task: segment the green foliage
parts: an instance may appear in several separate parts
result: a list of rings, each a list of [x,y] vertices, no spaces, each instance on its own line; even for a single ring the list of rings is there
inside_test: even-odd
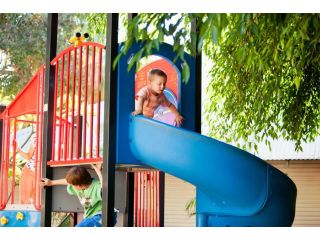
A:
[[[46,43],[47,31],[47,14],[26,14],[19,13],[15,14],[0,14],[0,92],[3,97],[17,94],[45,62]],[[81,32],[85,22],[86,14],[59,14],[58,41],[58,52],[68,46],[67,40],[77,31]]]
[[[195,197],[191,199],[186,203],[185,209],[188,213],[188,215],[192,216],[196,214],[196,199]]]
[[[129,70],[145,56],[151,55],[155,51],[159,50],[159,45],[166,39],[173,39],[173,48],[176,53],[176,57],[174,62],[181,58],[184,67],[182,73],[182,77],[185,82],[189,80],[190,71],[184,59],[185,50],[194,54],[195,50],[194,43],[191,43],[191,31],[190,22],[193,18],[193,14],[177,14],[171,13],[169,14],[140,14],[131,21],[128,21],[126,27],[128,32],[127,39],[124,44],[121,54],[126,54],[134,42],[143,41],[144,43],[144,47],[134,55],[128,67]]]
[[[223,39],[218,46],[210,41],[204,50],[208,56],[214,63],[210,73],[212,77],[207,89],[208,100],[206,104],[206,117],[209,123],[211,136],[231,142],[235,142],[241,139],[245,142],[244,148],[252,146],[257,150],[256,143],[264,141],[268,144],[267,136],[276,139],[282,137],[287,140],[293,140],[296,144],[296,150],[302,150],[300,142],[313,140],[318,134],[319,130],[320,83],[319,72],[320,23],[318,14],[230,14],[228,18],[228,26],[225,30]]]
[[[210,79],[207,89],[207,100],[205,104],[205,114],[210,128],[209,135],[227,142],[244,142],[243,148],[253,148],[257,151],[257,143],[263,141],[270,146],[269,138],[277,139],[281,137],[296,142],[296,150],[301,150],[301,143],[305,141],[311,141],[319,134],[320,111],[320,81],[319,77],[320,19],[319,14],[140,14],[127,24],[128,36],[121,54],[125,54],[134,41],[144,41],[144,46],[133,58],[129,68],[143,57],[153,53],[165,39],[171,38],[173,42],[173,48],[177,55],[176,59],[184,60],[184,53],[188,52],[194,55],[203,51],[213,64],[210,73]],[[189,71],[187,67],[182,70],[183,79],[187,82]],[[196,20],[197,32],[191,29],[191,23]]]
[[[0,93],[0,105],[6,106],[10,104],[10,103],[14,97],[14,95],[5,95],[1,90]]]
[[[84,26],[91,36],[92,39],[97,42],[103,43],[105,42],[106,30],[106,14],[98,13],[90,13],[90,14],[83,15],[85,14],[81,14],[81,16],[78,15],[79,18],[84,18],[83,21],[85,24]]]
[[[0,67],[0,88],[4,95],[16,94],[17,90],[22,88],[44,61],[46,33],[46,16],[43,14],[0,14],[0,43],[1,57],[5,58]]]
[[[280,137],[296,142],[296,150],[301,150],[301,142],[306,141],[311,141],[319,134],[320,112],[320,82],[319,77],[320,19],[319,14],[216,14],[169,13],[167,14],[138,14],[132,21],[128,21],[123,13],[121,17],[127,30],[127,37],[119,57],[127,52],[135,41],[144,41],[144,47],[136,53],[128,67],[131,68],[143,58],[157,50],[162,42],[166,41],[173,42],[173,48],[176,54],[176,60],[180,59],[183,63],[182,79],[187,82],[191,71],[183,59],[186,51],[194,56],[202,50],[212,63],[210,74],[210,80],[206,90],[207,99],[205,103],[205,115],[208,122],[211,136],[227,142],[237,142],[241,140],[246,143],[241,148],[253,148],[257,151],[257,142],[264,142],[270,146],[269,137],[276,139]],[[12,92],[16,83],[20,83],[21,79],[29,79],[28,74],[36,69],[36,62],[43,62],[43,56],[45,36],[44,31],[37,33],[39,26],[44,26],[43,14],[0,14],[0,49],[5,52],[10,59],[6,66],[14,66],[14,74],[10,76],[1,69],[0,89],[8,89],[5,94]],[[102,14],[76,15],[76,29],[88,30],[93,38],[102,38],[105,33],[106,15]],[[196,20],[196,31],[190,25]],[[65,27],[64,33],[72,32]],[[31,39],[37,35],[37,42]],[[30,59],[39,56],[38,60]],[[26,66],[31,68],[25,70]]]
[[[71,224],[72,221],[71,218],[73,218],[73,217],[71,213],[63,212],[53,212],[52,211],[51,216],[52,227],[69,227],[73,226]]]

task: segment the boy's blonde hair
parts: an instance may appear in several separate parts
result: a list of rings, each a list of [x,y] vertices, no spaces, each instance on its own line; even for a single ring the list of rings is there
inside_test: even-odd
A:
[[[154,74],[155,75],[162,77],[167,81],[167,76],[165,72],[160,69],[153,69],[149,71],[148,76],[148,80],[150,81],[153,79],[151,78]]]

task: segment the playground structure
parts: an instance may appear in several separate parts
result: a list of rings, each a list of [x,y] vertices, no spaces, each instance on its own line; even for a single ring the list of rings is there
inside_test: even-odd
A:
[[[162,199],[159,193],[161,186],[161,173],[153,170],[160,170],[189,182],[196,186],[196,200],[197,226],[291,226],[295,212],[296,187],[290,178],[264,161],[253,155],[229,145],[207,137],[195,132],[197,128],[195,99],[199,90],[196,86],[197,76],[196,59],[185,53],[185,59],[190,67],[190,78],[187,84],[181,81],[181,73],[183,65],[181,61],[173,62],[175,55],[171,46],[163,43],[147,64],[140,69],[127,70],[127,66],[135,53],[141,49],[143,43],[134,43],[127,53],[119,59],[117,74],[117,91],[109,94],[115,94],[117,111],[113,134],[116,134],[114,167],[121,173],[136,172],[134,176],[134,197],[130,197],[125,185],[116,186],[116,191],[124,192],[129,203],[115,200],[115,205],[126,214],[126,204],[130,205],[133,211],[129,216],[134,226],[160,226]],[[1,162],[0,217],[4,219],[4,226],[40,226],[40,217],[44,217],[45,211],[40,211],[42,207],[42,191],[40,187],[40,179],[43,174],[43,168],[51,167],[54,177],[62,176],[69,166],[104,162],[105,136],[104,112],[109,105],[103,96],[107,83],[107,77],[104,71],[107,66],[105,46],[97,43],[89,42],[67,48],[55,56],[50,62],[54,70],[53,124],[48,137],[52,143],[50,156],[43,160],[44,113],[49,110],[45,100],[44,84],[46,67],[42,66],[38,72],[1,115],[3,122]],[[35,126],[36,140],[36,201],[30,206],[18,206],[15,194],[15,164],[16,152],[11,143],[16,136],[18,122],[25,122]],[[172,114],[161,107],[157,110],[154,121],[141,116],[133,117],[129,115],[134,110],[134,97],[136,92],[147,83],[147,72],[153,68],[160,68],[168,74],[167,88],[165,93],[168,98],[179,110],[186,119],[183,129],[172,126]],[[52,211],[62,211],[79,212],[79,206],[59,190],[52,189]],[[26,114],[33,115],[33,121],[20,118]],[[21,213],[28,219],[35,219],[29,222],[21,220]],[[141,174],[136,169],[145,169]],[[117,198],[111,191],[111,198]],[[7,173],[12,172],[11,179]]]

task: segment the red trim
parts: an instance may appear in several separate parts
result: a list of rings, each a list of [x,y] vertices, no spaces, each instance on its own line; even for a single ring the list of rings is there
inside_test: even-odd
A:
[[[99,157],[100,155],[100,111],[101,93],[101,81],[102,63],[102,49],[99,49],[99,53],[98,68],[98,93],[97,110],[97,121],[96,126],[97,124],[96,143],[96,156]]]
[[[93,124],[94,106],[94,91],[95,73],[95,55],[96,49],[97,48],[93,47],[92,52],[92,59],[91,68],[92,66],[91,73],[91,104],[90,121],[90,149],[90,153],[89,155],[91,159],[93,156],[92,151],[93,153],[93,130],[94,132]]]
[[[160,226],[160,207],[159,203],[160,201],[159,196],[160,198],[159,191],[159,171],[145,171],[141,172],[135,172],[134,175],[134,226],[141,227],[156,227]]]
[[[60,108],[59,117],[60,115],[59,124],[59,129],[58,146],[58,159],[60,159],[61,151],[61,143],[62,129],[64,129],[60,126],[62,126],[61,118],[63,118],[62,114],[63,98],[64,79],[64,61],[65,55],[62,56],[61,66],[61,70],[60,77],[61,81],[60,88]]]
[[[68,121],[69,109],[69,99],[70,81],[70,63],[71,55],[69,51],[68,53],[68,57],[67,59],[68,63],[67,74],[66,91],[66,116],[65,114],[66,121]],[[65,128],[65,132],[64,137],[65,141],[64,142],[64,159],[66,159],[68,158],[69,144],[69,135],[68,131],[69,131],[68,123]]]
[[[80,148],[81,130],[80,126],[81,108],[81,90],[82,84],[81,86],[82,76],[82,47],[81,45],[79,55],[80,59],[79,59],[78,80],[78,105],[77,122],[77,136],[76,153],[76,157],[79,158],[80,158]]]
[[[11,187],[11,204],[13,204],[15,199],[15,174],[16,158],[16,146],[14,146],[13,149],[13,155],[12,170]],[[17,132],[16,123],[16,119],[15,117],[14,122],[13,139],[16,139],[16,130]],[[8,148],[10,146],[9,144]]]
[[[74,53],[73,58],[74,56],[73,65],[73,71],[72,88],[72,98],[71,121],[71,142],[70,140],[71,146],[70,155],[69,157],[70,159],[74,157],[74,121],[75,103],[75,93],[76,77],[76,73],[77,55],[77,48],[74,48]]]
[[[82,159],[74,160],[74,159],[67,161],[69,160],[63,161],[54,161],[50,160],[48,163],[51,167],[66,166],[78,165],[83,164],[89,164],[100,163],[102,162],[102,158],[84,158],[86,159]]]
[[[9,115],[7,116],[12,117],[23,116],[21,115],[36,113],[36,108],[34,107],[32,107],[32,109],[25,108],[27,107],[31,105],[32,105],[34,98],[33,94],[31,94],[31,95],[28,102],[29,104],[26,105],[26,102],[20,103],[19,102],[21,98],[25,97],[28,92],[31,91],[35,92],[37,91],[33,89],[34,81],[37,81],[38,79],[37,77],[38,75],[45,67],[43,64],[38,71],[25,86],[17,95],[13,101],[8,105],[2,114],[0,114],[2,120],[7,111]],[[11,113],[10,110],[17,104],[19,104],[24,107],[23,110],[25,111],[19,111],[19,113],[13,112],[15,113]]]
[[[83,132],[84,130],[83,135],[83,152],[82,156],[85,157],[86,157],[86,134],[87,126],[86,128],[87,118],[87,110],[88,86],[88,72],[89,50],[89,46],[86,46],[86,53],[85,70],[85,87],[84,92],[85,90],[84,99],[84,112],[83,127],[84,125]]]
[[[55,81],[54,94],[54,102],[53,119],[53,139],[55,139],[56,133],[56,128],[57,122],[56,124],[56,119],[57,113],[56,115],[57,101],[58,81]],[[59,78],[58,77],[59,66],[59,62],[58,62],[55,68],[55,79]],[[52,141],[52,157],[54,160],[55,145],[55,141]]]
[[[82,44],[77,47],[73,46],[69,47],[62,51],[51,61],[51,65],[57,64],[56,63],[61,56],[67,53],[72,51],[77,48],[84,46],[92,46],[104,49],[106,48],[105,45],[99,44],[101,43],[91,42],[83,42]]]

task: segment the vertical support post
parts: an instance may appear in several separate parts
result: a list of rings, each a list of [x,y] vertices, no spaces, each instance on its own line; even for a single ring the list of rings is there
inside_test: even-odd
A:
[[[126,198],[126,211],[124,215],[124,225],[129,227],[133,227],[134,221],[134,173],[132,172],[127,172],[127,179]],[[132,21],[134,17],[138,16],[137,15],[137,13],[128,13],[128,21]],[[131,33],[131,32],[127,32],[128,36],[133,33]]]
[[[2,175],[3,168],[2,161],[2,154],[5,159],[5,157],[3,151],[2,153],[3,148],[2,148],[4,140],[5,141],[4,137],[5,135],[3,131],[5,129],[4,126],[5,122],[1,117],[0,120],[0,180],[2,184],[1,183],[0,190],[0,207],[2,207],[3,201],[3,189],[2,185],[3,180]],[[0,105],[0,115],[6,108],[6,106]]]
[[[78,223],[78,214],[79,213],[75,212],[73,214],[73,226],[76,226]]]
[[[192,34],[196,34],[196,40],[192,45],[194,46],[195,62],[195,80],[196,78],[195,87],[195,131],[201,134],[201,125],[202,99],[202,52],[201,50],[198,54],[197,52],[197,48],[199,39],[199,29],[197,26],[197,20],[194,20],[191,24],[191,28]],[[208,220],[206,216],[201,214],[197,214],[196,217],[196,226],[207,226],[207,220]]]
[[[159,204],[159,225],[160,227],[164,227],[164,206],[165,188],[165,173],[161,171],[159,171]]]
[[[16,159],[16,154],[13,154],[12,168],[12,172],[11,187],[11,204],[14,204],[15,196],[15,175]],[[13,122],[14,126],[13,140],[14,139],[16,139],[17,125],[17,118],[15,117]],[[13,151],[14,153],[16,152],[16,148],[14,147]]]
[[[125,208],[126,210],[124,214],[123,226],[126,227],[133,227],[134,221],[134,173],[132,172],[127,172],[126,175],[127,180],[126,185],[126,206]]]
[[[47,39],[46,56],[46,70],[45,74],[44,95],[44,110],[43,117],[42,156],[43,156],[42,163],[42,177],[52,178],[52,170],[47,164],[47,162],[51,156],[52,148],[52,140],[53,120],[54,89],[55,83],[55,67],[50,64],[51,60],[56,56],[57,46],[58,13],[52,13],[48,15]],[[42,201],[41,214],[41,226],[51,226],[52,195],[52,191],[51,188],[47,188],[42,190],[41,203]]]
[[[201,121],[202,103],[201,98],[202,100],[202,73],[201,75],[202,69],[202,52],[201,50],[198,54],[197,51],[197,47],[199,39],[199,29],[198,29],[196,20],[194,20],[191,24],[191,28],[192,34],[196,33],[196,40],[193,44],[194,48],[195,60],[196,64],[195,68],[195,72],[196,78],[195,76],[196,81],[195,86],[195,128],[194,130],[199,133],[201,133]]]
[[[0,165],[1,167],[2,155],[2,150],[3,140],[2,138],[3,134],[2,136],[3,132],[3,121],[0,117]],[[0,105],[0,114],[5,110],[6,106]]]
[[[117,77],[118,67],[113,68],[112,65],[118,54],[118,14],[108,13],[107,16],[106,50],[106,76],[104,97],[105,101],[104,118],[104,122],[103,165],[104,169],[102,174],[104,180],[102,184],[102,226],[113,227],[114,225],[114,209],[115,187],[115,174],[116,152],[117,133],[116,131],[117,109]]]
[[[5,179],[3,175],[4,172],[2,171],[8,171],[6,170],[5,169],[5,165],[4,165],[6,157],[5,156],[5,152],[2,144],[6,142],[6,136],[5,132],[6,127],[5,126],[6,122],[5,120],[0,118],[0,179],[1,183],[0,192],[0,206],[1,208],[5,206],[4,197],[4,188],[3,186],[5,182]],[[0,105],[0,114],[2,114],[5,110],[6,106],[4,106]],[[2,161],[2,160],[4,160],[3,164]],[[3,157],[4,159],[1,158]]]

